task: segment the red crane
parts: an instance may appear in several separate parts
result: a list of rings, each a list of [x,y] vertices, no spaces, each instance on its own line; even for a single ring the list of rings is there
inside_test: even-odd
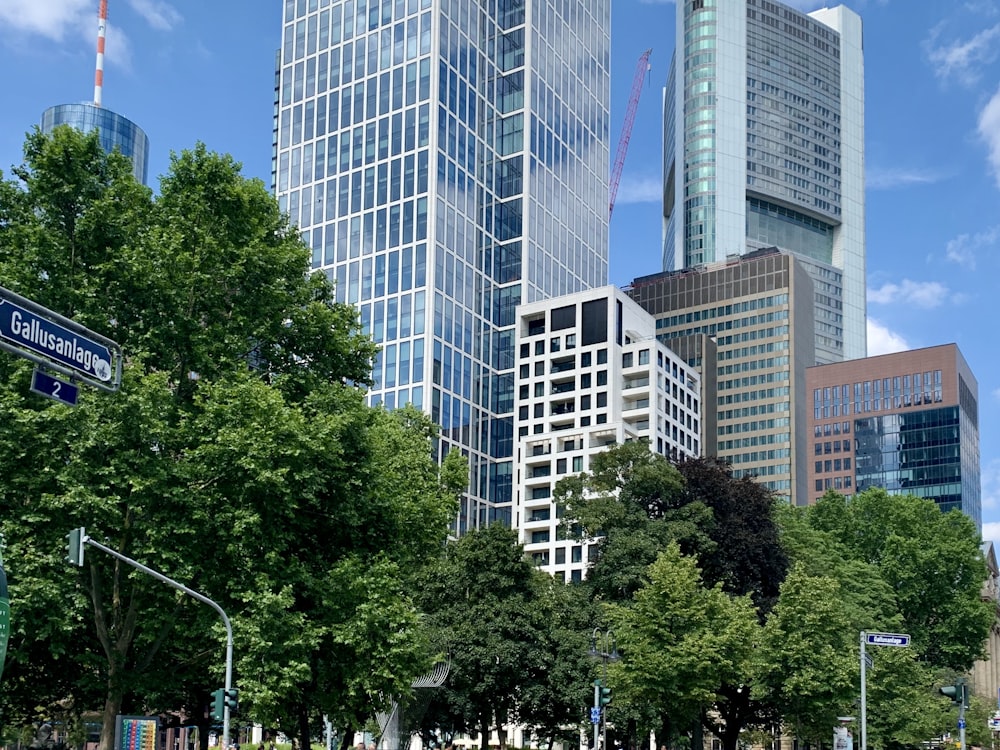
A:
[[[639,58],[635,71],[631,93],[621,135],[618,144],[609,184],[609,221],[613,211],[620,180],[627,152],[632,129],[642,88],[643,80],[650,67],[648,61],[652,49],[647,49]]]

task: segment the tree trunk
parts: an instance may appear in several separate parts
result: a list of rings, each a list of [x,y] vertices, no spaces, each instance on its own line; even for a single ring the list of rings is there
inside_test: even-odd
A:
[[[672,746],[671,727],[670,717],[665,713],[660,715],[660,726],[655,734],[657,750],[664,750]]]
[[[488,713],[483,713],[479,719],[481,739],[480,746],[480,750],[489,750],[490,746],[490,717]]]
[[[310,750],[311,744],[309,721],[307,710],[305,706],[299,706],[298,719],[299,750]]]
[[[691,746],[692,750],[703,750],[704,746],[704,736],[701,716],[696,720],[692,728]]]
[[[112,687],[112,678],[109,676],[109,688],[102,714],[102,727],[98,750],[110,750],[114,747],[115,733],[117,717],[121,713],[122,694],[120,689]]]

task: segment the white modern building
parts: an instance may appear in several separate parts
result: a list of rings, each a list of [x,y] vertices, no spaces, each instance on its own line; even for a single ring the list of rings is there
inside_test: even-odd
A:
[[[759,248],[775,246],[798,255],[814,280],[816,297],[816,355],[818,364],[866,356],[864,141],[864,73],[861,18],[844,6],[805,13],[770,0],[686,0],[677,2],[676,46],[664,94],[663,271],[677,270],[731,258]]]
[[[618,288],[611,286],[520,306],[515,340],[518,354],[515,387],[516,462],[515,523],[527,554],[541,567],[565,582],[584,578],[592,545],[564,538],[552,495],[558,479],[589,470],[592,457],[613,445],[635,440],[647,441],[652,451],[670,457],[701,456],[702,403],[699,374],[656,338],[655,319]]]
[[[438,456],[457,448],[469,457],[471,480],[455,532],[495,520],[509,523],[512,508],[515,309],[516,305],[607,284],[610,0],[575,3],[544,0],[285,0],[282,6],[282,42],[276,64],[273,177],[276,196],[313,250],[313,269],[323,269],[336,284],[337,299],[358,306],[363,326],[381,347],[369,400],[392,408],[413,402],[443,427]]]

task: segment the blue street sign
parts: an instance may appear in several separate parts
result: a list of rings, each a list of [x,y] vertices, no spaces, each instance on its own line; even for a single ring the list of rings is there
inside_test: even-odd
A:
[[[78,386],[69,382],[58,379],[37,368],[33,372],[31,390],[39,394],[72,406],[76,406],[79,392]]]
[[[908,647],[910,643],[910,634],[881,633],[865,633],[865,642],[869,645],[887,646],[902,647]]]
[[[60,315],[10,291],[0,287],[0,347],[57,371],[105,390],[114,391],[120,386],[121,368],[121,352],[116,343]]]
[[[964,718],[958,720],[958,724],[957,725],[958,729],[965,729],[966,727],[966,723]]]
[[[590,719],[592,724],[599,724],[600,722],[601,709],[598,707],[591,707],[590,712]]]

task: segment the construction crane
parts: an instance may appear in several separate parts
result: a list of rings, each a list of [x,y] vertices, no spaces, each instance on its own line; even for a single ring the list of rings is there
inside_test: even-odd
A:
[[[636,68],[624,123],[618,144],[609,184],[609,221],[613,212],[614,206],[628,147],[639,99],[641,94],[643,81],[650,68],[648,60],[653,49],[647,49],[639,58]]]

